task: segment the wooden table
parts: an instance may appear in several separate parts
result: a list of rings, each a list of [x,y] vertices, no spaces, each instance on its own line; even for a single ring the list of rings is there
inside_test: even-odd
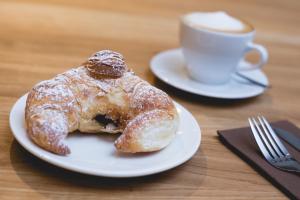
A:
[[[41,1],[35,0],[13,1],[0,1],[0,151],[0,199],[118,199],[265,199],[286,199],[284,195],[244,162],[222,145],[217,138],[216,130],[232,128],[247,125],[247,116],[262,114],[273,120],[288,119],[300,127],[300,70],[299,66],[300,50],[300,0],[276,1],[272,0],[262,1],[206,1],[194,0],[186,1],[164,0],[154,0],[137,1],[131,0],[113,1],[109,0],[63,1],[53,0]],[[102,49],[111,49],[119,51],[124,54],[130,67],[146,80],[169,93],[173,98],[192,112],[201,126],[203,139],[200,149],[192,159],[181,166],[167,172],[142,178],[122,179],[114,179],[88,176],[66,171],[46,163],[32,156],[15,141],[10,130],[8,120],[10,109],[16,100],[37,82],[51,77],[81,63],[92,53]],[[200,97],[179,91],[158,81],[149,70],[149,61],[154,54],[167,49],[178,47],[178,19],[180,15],[195,10],[207,11],[216,10],[223,10],[252,22],[255,26],[257,31],[256,41],[266,46],[270,54],[270,60],[264,69],[273,87],[257,98],[240,101],[222,101]]]

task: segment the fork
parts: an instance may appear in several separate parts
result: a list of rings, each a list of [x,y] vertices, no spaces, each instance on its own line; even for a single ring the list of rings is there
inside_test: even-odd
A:
[[[296,172],[300,173],[300,164],[295,160],[282,143],[275,133],[271,126],[266,119],[262,116],[258,116],[257,118],[259,122],[258,124],[256,120],[256,119],[252,117],[253,118],[248,118],[249,123],[256,142],[263,155],[268,162],[275,167],[281,170],[292,172]]]

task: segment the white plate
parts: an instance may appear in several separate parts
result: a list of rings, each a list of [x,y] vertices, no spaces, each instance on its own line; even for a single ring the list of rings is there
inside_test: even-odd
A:
[[[230,99],[240,99],[252,97],[262,94],[265,90],[265,88],[253,84],[244,79],[241,78],[234,75],[231,80],[227,83],[222,85],[209,85],[197,82],[191,79],[188,75],[185,67],[185,63],[183,55],[180,49],[172,49],[160,53],[153,57],[150,63],[151,70],[158,78],[170,85],[182,90],[199,95],[217,98]],[[262,71],[258,69],[259,70],[250,70],[243,72],[243,74],[261,83],[268,85],[268,79]],[[247,62],[243,63],[247,65]]]
[[[33,143],[29,138],[26,133],[24,117],[25,104],[27,95],[24,95],[16,102],[11,111],[10,116],[10,125],[13,135],[20,144],[32,154],[47,162],[66,169],[82,173],[93,175],[111,177],[134,177],[152,174],[164,171],[175,167],[189,160],[196,152],[200,146],[201,136],[200,129],[197,122],[190,112],[176,102],[175,104],[180,116],[180,122],[179,129],[175,138],[169,146],[162,150],[154,153],[128,154],[118,153],[114,147],[113,142],[117,136],[113,136],[108,134],[76,134],[69,135],[66,141],[71,150],[71,154],[67,156],[60,156],[44,150]]]

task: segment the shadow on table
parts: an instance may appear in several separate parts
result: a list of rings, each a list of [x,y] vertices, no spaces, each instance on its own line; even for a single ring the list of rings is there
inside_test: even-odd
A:
[[[160,197],[164,196],[180,198],[184,199],[185,198],[192,195],[198,190],[206,176],[206,172],[207,160],[205,155],[200,149],[191,160],[182,165],[168,171],[153,175],[134,178],[109,178],[86,175],[66,170],[47,163],[35,157],[27,151],[14,140],[11,145],[10,152],[11,163],[16,173],[24,183],[39,193],[50,198],[55,197],[55,195],[70,197],[74,196],[79,197],[78,195],[90,196],[91,195],[100,194],[99,198],[110,197],[110,198],[123,196],[122,195],[139,198],[144,197]]]

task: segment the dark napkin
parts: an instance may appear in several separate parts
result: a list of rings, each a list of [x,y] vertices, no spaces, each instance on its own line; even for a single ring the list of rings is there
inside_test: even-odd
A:
[[[250,126],[245,128],[241,128],[228,130],[221,130],[217,131],[220,139],[223,143],[225,145],[250,165],[268,180],[275,186],[278,188],[289,197],[295,199],[300,199],[300,175],[295,174],[282,171],[276,168],[271,166],[263,157],[255,141],[251,131]],[[291,123],[287,121],[279,121],[270,124],[283,129],[284,129],[294,134],[295,136],[300,137],[300,129]],[[287,143],[285,141],[281,140],[287,148],[289,152],[293,155],[296,160],[300,161],[300,152],[299,152]]]

